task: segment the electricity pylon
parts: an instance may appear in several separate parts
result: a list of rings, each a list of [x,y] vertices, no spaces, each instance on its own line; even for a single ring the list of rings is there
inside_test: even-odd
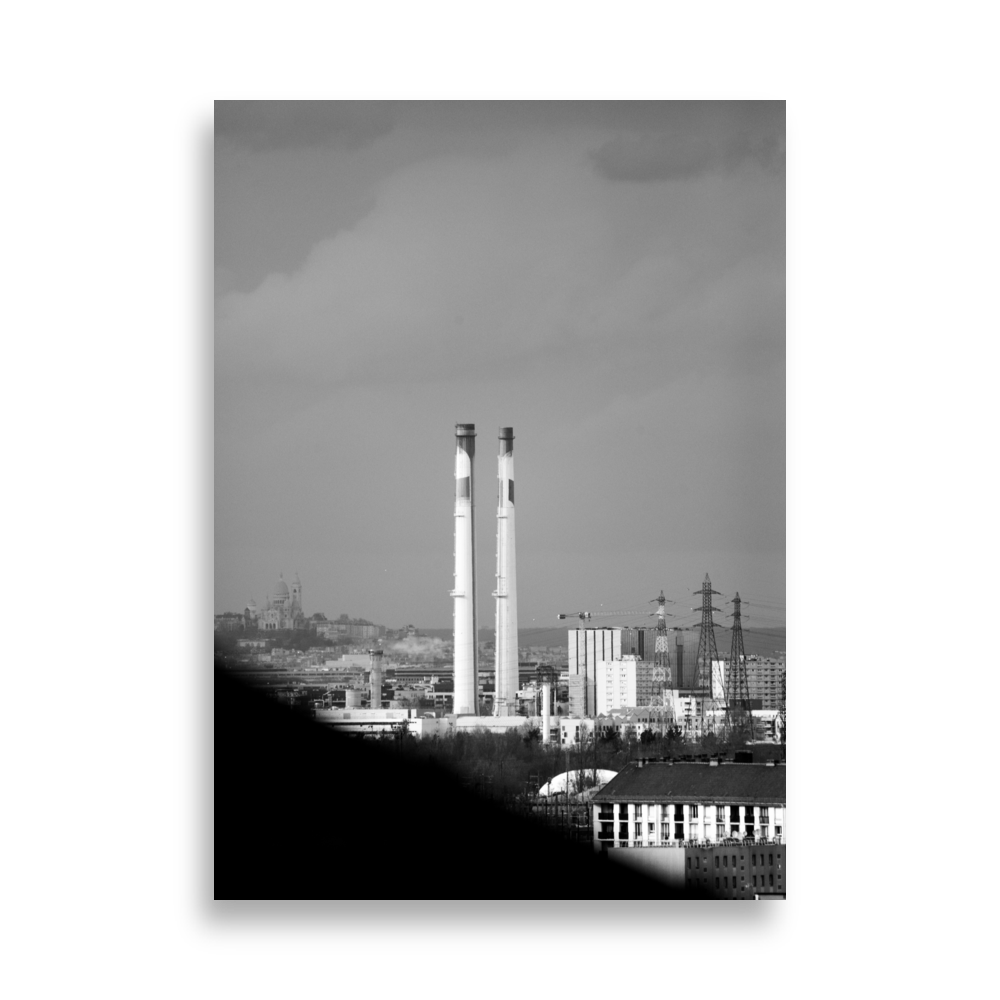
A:
[[[667,615],[664,608],[667,601],[661,588],[661,594],[654,600],[658,606],[656,611],[657,619],[654,658],[651,679],[650,709],[658,709],[659,728],[662,735],[664,721],[668,711],[666,690],[673,687],[672,674],[669,654],[668,631],[665,619]]]
[[[711,595],[721,593],[712,589],[708,573],[706,573],[701,590],[694,593],[701,593],[702,599],[699,644],[696,659],[697,672],[696,687],[700,692],[704,703],[712,700],[712,675],[713,663],[719,660],[714,631],[712,612],[721,610],[712,606]]]
[[[732,642],[730,655],[729,674],[726,679],[727,709],[727,726],[739,729],[748,728],[748,739],[753,740],[753,721],[746,669],[746,658],[744,648],[741,623],[741,600],[737,592],[733,600]]]

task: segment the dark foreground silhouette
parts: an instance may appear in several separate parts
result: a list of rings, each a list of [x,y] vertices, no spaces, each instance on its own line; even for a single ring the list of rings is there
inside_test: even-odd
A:
[[[585,845],[565,840],[550,828],[507,812],[463,788],[455,776],[431,762],[414,759],[394,746],[338,734],[249,688],[217,668],[215,678],[215,763],[214,882],[216,899],[572,899],[710,898],[699,893],[677,890],[614,863]]]

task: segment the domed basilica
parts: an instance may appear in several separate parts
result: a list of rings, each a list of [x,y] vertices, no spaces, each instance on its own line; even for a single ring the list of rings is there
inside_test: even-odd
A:
[[[245,617],[249,626],[263,630],[285,630],[303,628],[305,624],[305,617],[302,607],[302,586],[297,572],[290,587],[280,574],[270,596],[266,601],[263,609],[259,611],[252,599],[245,610]]]

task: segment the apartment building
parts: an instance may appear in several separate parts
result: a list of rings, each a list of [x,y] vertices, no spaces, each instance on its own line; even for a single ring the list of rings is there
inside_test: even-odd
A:
[[[607,852],[612,858],[669,883],[702,889],[720,898],[743,899],[783,896],[787,886],[787,843],[784,763],[749,764],[721,762],[639,762],[629,765],[592,799],[595,849]]]

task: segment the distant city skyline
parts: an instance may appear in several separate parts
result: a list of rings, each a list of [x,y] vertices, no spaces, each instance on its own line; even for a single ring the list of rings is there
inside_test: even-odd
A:
[[[670,598],[696,591],[707,571],[719,591],[783,604],[785,584],[784,102],[472,103],[218,102],[216,108],[215,611],[235,611],[266,598],[279,573],[301,575],[305,613],[347,614],[391,626],[450,627],[452,609],[454,424],[475,423],[482,446],[476,456],[479,619],[483,629],[492,624],[495,562],[495,441],[499,426],[514,426],[518,451],[518,625],[554,628],[556,612],[631,607],[664,589]]]

